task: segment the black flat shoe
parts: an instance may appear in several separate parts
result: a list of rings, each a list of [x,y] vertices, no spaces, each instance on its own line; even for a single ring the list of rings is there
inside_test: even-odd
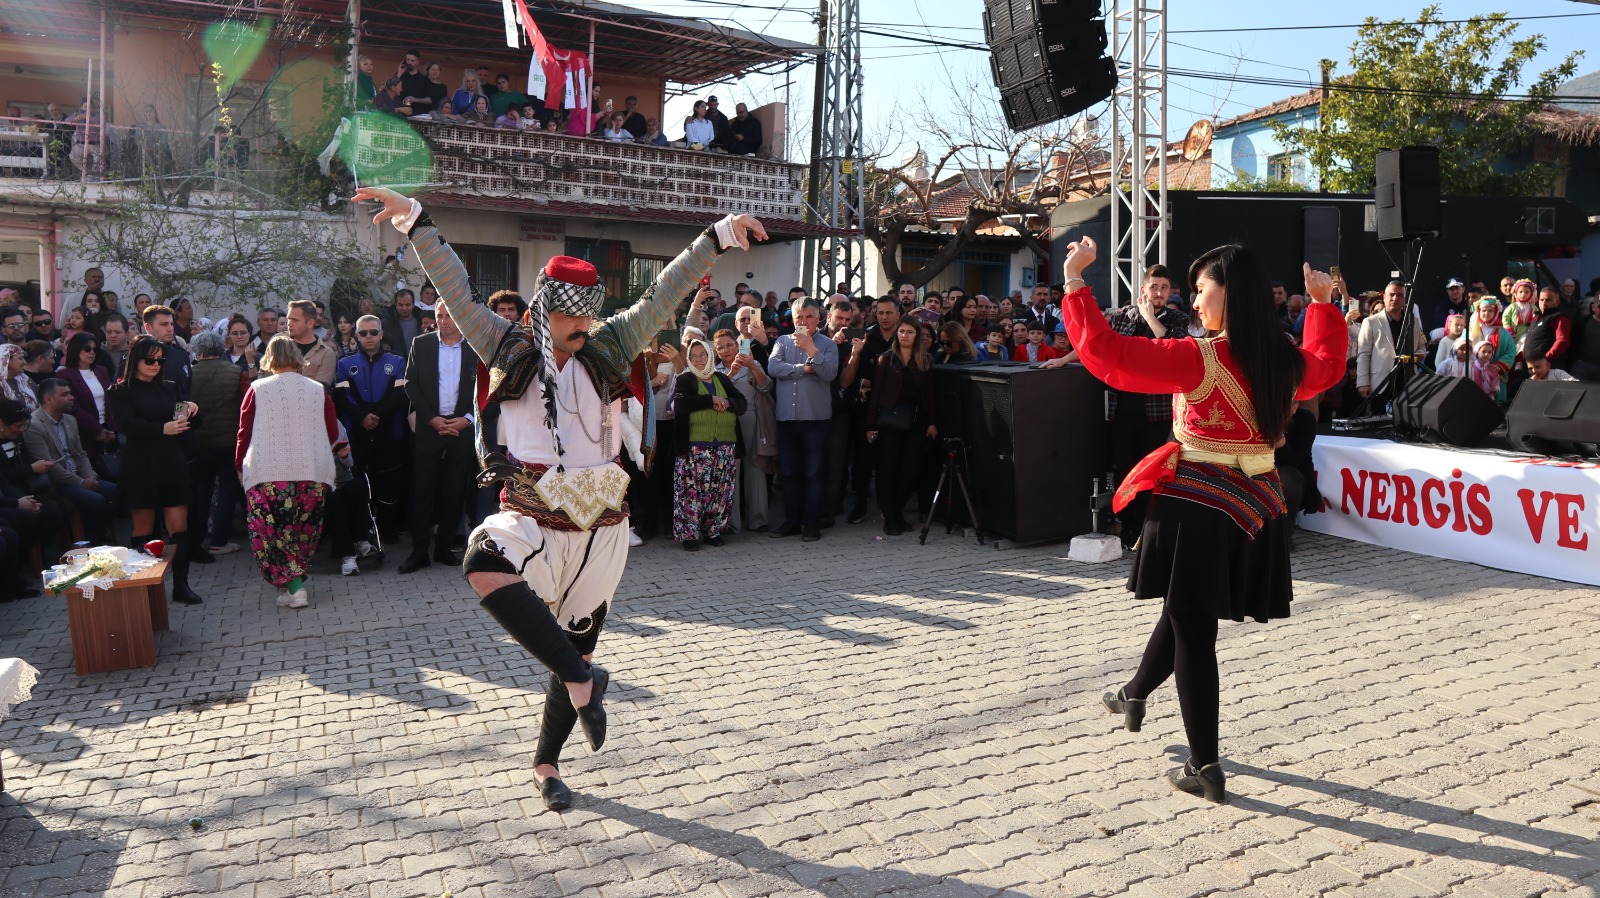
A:
[[[857,506],[851,510],[847,518],[847,522],[852,525],[861,523],[867,517],[868,509],[864,506]]]
[[[459,566],[460,562],[453,552],[447,549],[435,550],[433,557],[433,562],[449,567]]]
[[[692,540],[685,540],[682,542],[682,546],[685,551],[692,552],[698,551],[699,547],[699,541],[690,539]]]
[[[802,542],[813,542],[819,540],[821,537],[820,529],[816,527],[810,527],[805,529],[802,535]]]
[[[1117,693],[1105,693],[1102,700],[1106,708],[1112,713],[1121,713],[1124,717],[1124,727],[1129,732],[1139,732],[1145,715],[1146,700],[1138,700],[1126,698],[1120,688]]]
[[[710,538],[705,541],[708,546],[721,548],[726,545],[724,537],[720,534]]]
[[[552,777],[545,780],[540,786],[540,793],[548,810],[561,811],[571,808],[573,800],[572,791],[558,778]]]
[[[801,529],[798,525],[786,524],[773,531],[772,529],[768,534],[769,538],[784,538],[796,535],[801,533]]]
[[[1219,762],[1213,762],[1202,767],[1197,771],[1188,763],[1167,773],[1168,782],[1175,790],[1202,797],[1213,803],[1226,803],[1225,776]]]
[[[427,555],[423,553],[414,553],[405,559],[397,569],[399,574],[408,574],[429,566],[432,563]]]
[[[593,687],[590,700],[584,707],[577,709],[578,721],[592,751],[597,751],[603,746],[606,736],[607,720],[602,701],[603,695],[609,683],[609,673],[603,668],[597,665],[590,665]]]

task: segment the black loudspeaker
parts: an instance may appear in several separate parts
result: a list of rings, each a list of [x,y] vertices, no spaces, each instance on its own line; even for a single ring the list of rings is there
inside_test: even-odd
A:
[[[1379,241],[1402,240],[1417,237],[1436,236],[1442,229],[1442,212],[1439,152],[1436,147],[1416,146],[1378,152],[1376,159],[1375,198],[1377,232]]]
[[[1022,130],[1075,114],[1109,97],[1116,84],[1115,62],[1105,54],[1108,42],[1098,0],[987,0],[984,15],[985,34],[991,48],[991,71],[1002,98],[1002,112],[1012,130]]]
[[[1303,250],[1301,258],[1317,271],[1329,272],[1339,265],[1340,233],[1340,212],[1335,206],[1311,206],[1303,209]]]
[[[1506,413],[1510,441],[1515,449],[1542,454],[1575,451],[1592,455],[1600,441],[1600,383],[1529,380],[1522,384]]]
[[[1450,377],[1419,373],[1412,379],[1394,402],[1393,417],[1396,430],[1402,433],[1465,447],[1481,442],[1505,420],[1505,415],[1496,405],[1470,378]]]
[[[1105,474],[1107,464],[1103,385],[1081,367],[1044,370],[1017,363],[938,365],[934,376],[940,437],[960,437],[966,449],[968,485],[984,534],[999,534],[1020,545],[1064,540],[1092,530],[1090,504],[1094,482]]]

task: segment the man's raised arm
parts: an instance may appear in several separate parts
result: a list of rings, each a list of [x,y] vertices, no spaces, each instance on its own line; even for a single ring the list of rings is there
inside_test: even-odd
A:
[[[694,293],[700,280],[706,276],[721,253],[735,247],[748,249],[751,238],[764,241],[768,236],[762,224],[750,215],[728,215],[701,233],[692,244],[667,265],[637,302],[608,319],[595,331],[594,338],[611,345],[621,358],[631,359],[644,349],[658,332],[673,325],[677,308],[683,298]]]
[[[483,303],[474,301],[467,273],[459,258],[427,216],[419,202],[386,188],[362,187],[354,194],[355,201],[378,201],[383,207],[374,217],[374,224],[389,221],[409,239],[416,252],[418,261],[437,290],[439,297],[474,352],[487,364],[491,364],[503,338],[512,327],[512,323],[497,315]]]

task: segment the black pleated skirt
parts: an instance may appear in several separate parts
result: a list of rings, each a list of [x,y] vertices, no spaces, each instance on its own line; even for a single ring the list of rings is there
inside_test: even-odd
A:
[[[1171,496],[1152,495],[1127,586],[1137,599],[1163,598],[1180,608],[1202,610],[1222,619],[1241,621],[1248,617],[1260,622],[1289,616],[1292,593],[1290,563],[1291,517],[1284,515],[1268,521],[1253,539],[1224,512],[1196,502]]]

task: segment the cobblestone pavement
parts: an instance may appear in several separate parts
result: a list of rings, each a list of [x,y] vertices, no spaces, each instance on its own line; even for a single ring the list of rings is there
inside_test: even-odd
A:
[[[0,656],[24,656],[43,672],[35,697],[0,725],[9,794],[0,797],[0,896],[63,896],[604,896],[1187,896],[1594,896],[1600,888],[1600,631],[1595,590],[1302,534],[1294,619],[1222,627],[1223,745],[1233,803],[1219,807],[1170,792],[1161,776],[1186,753],[1171,684],[1153,696],[1143,734],[1126,734],[1098,701],[1129,674],[1158,609],[1123,593],[1126,562],[1096,567],[1065,562],[1065,546],[1000,552],[937,533],[924,548],[909,537],[878,541],[868,525],[832,529],[819,544],[746,537],[691,555],[664,541],[636,550],[600,653],[613,672],[611,741],[601,754],[570,748],[564,771],[579,800],[565,815],[544,811],[530,773],[544,674],[467,598],[459,573],[436,567],[404,579],[382,569],[343,579],[324,563],[305,611],[279,610],[243,554],[198,571],[204,607],[174,606],[155,669],[80,677],[73,672],[63,604],[42,598],[0,607]]]

